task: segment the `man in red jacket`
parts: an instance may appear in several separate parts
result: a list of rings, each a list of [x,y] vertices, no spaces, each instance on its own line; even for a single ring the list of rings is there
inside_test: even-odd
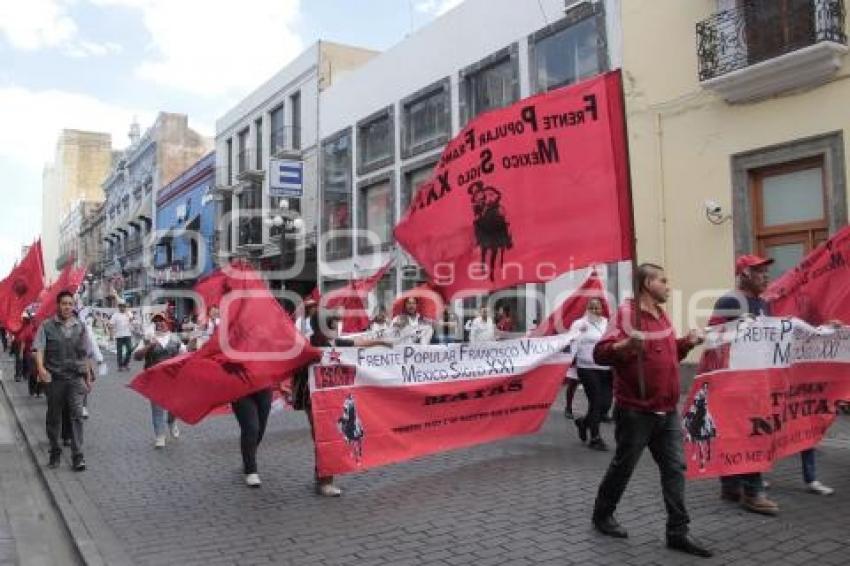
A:
[[[712,557],[712,552],[706,549],[689,534],[689,517],[685,508],[685,466],[682,445],[681,420],[677,412],[680,391],[679,362],[695,346],[703,341],[701,333],[692,330],[686,337],[677,339],[670,322],[662,307],[671,292],[662,266],[645,263],[638,267],[635,274],[635,300],[624,303],[603,337],[594,348],[595,363],[612,367],[614,373],[615,421],[616,452],[598,490],[592,521],[597,530],[608,536],[625,538],[629,535],[613,516],[616,507],[644,450],[648,447],[660,470],[663,497],[667,511],[667,547],[701,557]]]

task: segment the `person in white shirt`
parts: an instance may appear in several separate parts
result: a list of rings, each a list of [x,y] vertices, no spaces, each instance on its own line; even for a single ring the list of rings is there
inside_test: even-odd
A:
[[[161,362],[186,352],[187,349],[178,336],[170,332],[166,316],[162,313],[155,313],[151,319],[155,328],[153,334],[146,335],[133,354],[134,359],[144,361],[144,368],[147,369]],[[174,416],[161,407],[151,402],[152,420],[155,436],[155,448],[164,448],[166,441],[166,419],[173,438],[178,438],[179,430]]]
[[[393,332],[396,335],[395,344],[429,344],[434,333],[434,329],[431,322],[420,314],[419,309],[419,300],[412,296],[405,299],[404,308],[404,312],[393,318],[391,325]]]
[[[479,309],[479,315],[465,324],[465,328],[469,333],[469,342],[473,343],[491,341],[495,340],[496,336],[496,329],[494,320],[490,316],[488,307],[485,305]]]
[[[132,320],[130,312],[128,312],[126,303],[122,301],[118,303],[118,311],[112,314],[108,325],[110,334],[110,338],[114,339],[116,343],[118,371],[128,371],[131,352]]]
[[[314,332],[311,325],[311,320],[314,314],[317,310],[317,302],[311,298],[306,298],[303,303],[304,309],[304,314],[296,319],[295,324],[296,328],[304,337],[308,339],[312,336]]]
[[[387,321],[387,316],[386,311],[383,307],[379,307],[376,312],[375,316],[373,317],[369,327],[369,332],[373,338],[383,338],[391,326]]]
[[[611,371],[609,367],[596,364],[593,355],[594,346],[600,341],[606,330],[608,321],[603,315],[601,299],[593,298],[588,301],[585,315],[574,322],[569,330],[580,333],[574,343],[576,350],[576,363],[578,377],[588,398],[588,406],[586,415],[574,420],[581,442],[587,441],[589,432],[589,448],[603,451],[608,449],[599,432],[599,426],[602,415],[602,411],[612,394],[611,387]]]

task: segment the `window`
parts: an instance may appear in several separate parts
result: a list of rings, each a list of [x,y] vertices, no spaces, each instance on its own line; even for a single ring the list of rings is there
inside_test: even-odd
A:
[[[451,125],[450,102],[450,83],[448,77],[442,81],[425,89],[402,101],[402,157],[407,158],[414,154],[432,149],[446,143],[449,138]]]
[[[358,175],[392,164],[394,156],[394,132],[392,107],[389,107],[359,122],[357,128],[358,150]]]
[[[270,155],[274,156],[284,149],[285,145],[284,105],[279,105],[270,112]]]
[[[468,68],[461,72],[461,106],[465,122],[488,110],[507,106],[519,100],[518,65],[518,48],[515,43],[513,46],[505,49]]]
[[[400,197],[400,205],[401,215],[403,216],[409,206],[416,189],[431,177],[434,168],[438,161],[433,157],[410,166],[402,171],[403,179]]]
[[[297,150],[301,148],[301,96],[299,91],[290,96],[290,101],[292,133],[292,148]]]
[[[394,222],[394,213],[393,186],[391,174],[387,174],[360,184],[359,191],[359,211],[358,226],[360,230],[368,233],[368,237],[360,237],[358,247],[359,253],[369,253],[389,249],[392,244],[392,233]]]
[[[352,172],[351,130],[347,129],[325,141],[322,146],[322,174],[323,204],[321,233],[326,234],[335,230],[352,230],[351,210]],[[325,257],[330,260],[346,258],[351,256],[351,232],[333,236],[327,238],[325,246]]]
[[[246,128],[238,133],[237,142],[238,140],[238,153],[237,174],[241,173],[247,170],[249,166],[248,151],[249,128]]]
[[[263,170],[263,122],[262,118],[255,119],[255,157],[256,161],[255,165],[257,170]]]
[[[244,188],[239,197],[239,245],[262,244],[262,216],[261,187],[255,183],[250,183],[250,185]]]
[[[396,295],[396,275],[395,270],[390,270],[377,282],[374,290],[375,302],[369,314],[373,316],[377,313],[379,309],[385,309],[388,319],[391,318],[392,303]]]
[[[570,11],[564,19],[532,35],[529,39],[532,77],[531,84],[535,92],[544,92],[574,83],[603,72],[607,66],[607,60],[605,42],[605,22],[601,4],[595,5],[583,4]]]
[[[823,158],[815,158],[751,171],[751,183],[755,217],[754,223],[756,244],[759,255],[776,259],[771,268],[771,276],[776,277],[797,265],[803,257],[828,238],[828,221],[826,211],[827,204],[824,181]]]

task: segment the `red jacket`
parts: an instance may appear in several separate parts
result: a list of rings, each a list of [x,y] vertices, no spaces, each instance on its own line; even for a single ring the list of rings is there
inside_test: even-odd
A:
[[[614,352],[614,344],[628,337],[626,330],[632,327],[633,301],[628,301],[619,308],[613,323],[608,325],[606,333],[594,348],[594,358],[597,364],[611,366],[614,372],[614,395],[618,407],[649,412],[670,412],[676,409],[680,394],[679,361],[685,357],[692,347],[687,338],[677,339],[666,313],[662,311],[658,317],[644,310],[640,312],[639,331],[650,334],[644,342],[642,361],[645,392],[643,398],[640,392],[638,372],[639,358],[637,352]]]

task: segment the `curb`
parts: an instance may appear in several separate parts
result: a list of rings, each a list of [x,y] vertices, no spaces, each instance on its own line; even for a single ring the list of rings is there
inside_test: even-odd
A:
[[[10,360],[0,360],[0,387],[17,426],[20,431],[41,483],[45,486],[50,502],[58,510],[61,522],[65,527],[82,564],[89,566],[133,566],[133,562],[120,545],[119,540],[103,519],[81,483],[69,470],[68,466],[58,473],[45,470],[43,461],[39,456],[47,457],[42,445],[46,444],[46,433],[38,434],[37,424],[32,421],[32,417],[15,402],[17,395],[8,388],[4,375],[8,374]]]

